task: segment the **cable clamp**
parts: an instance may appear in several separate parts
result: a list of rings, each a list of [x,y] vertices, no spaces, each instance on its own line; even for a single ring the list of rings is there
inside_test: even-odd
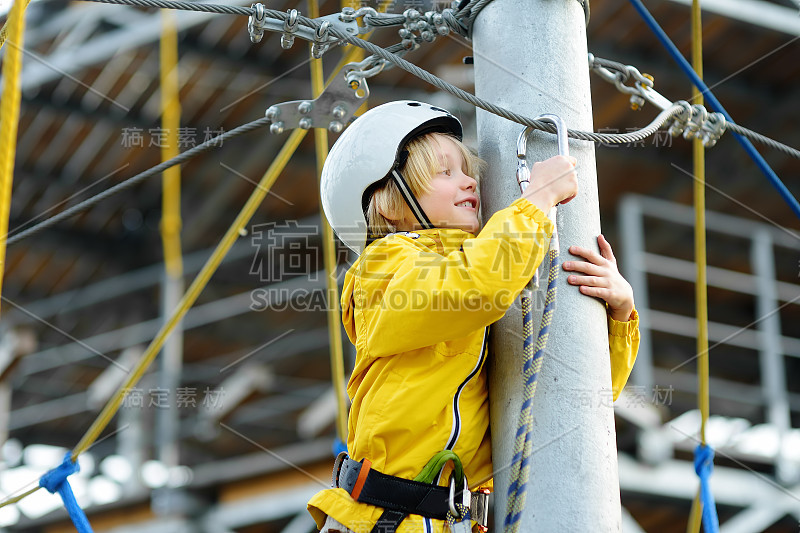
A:
[[[284,49],[289,49],[293,46],[295,38],[294,34],[297,30],[298,24],[299,12],[295,9],[288,10],[288,17],[284,20],[283,32],[281,38],[281,47]]]
[[[254,13],[248,17],[248,32],[252,43],[258,43],[262,40],[264,32],[264,25],[266,17],[263,3],[254,3],[250,6],[254,11]]]
[[[330,45],[325,43],[326,42],[331,24],[329,21],[323,21],[321,25],[316,29],[314,42],[312,43],[311,52],[312,57],[319,60],[325,52],[329,49]]]
[[[296,37],[318,44],[317,48],[326,50],[333,46],[344,44],[343,40],[333,34],[332,29],[355,37],[361,32],[357,23],[353,20],[348,22],[340,13],[325,16],[313,19],[313,24],[305,23],[300,23],[301,16],[298,10],[293,9],[288,11],[286,15],[282,14],[273,18],[267,15],[267,9],[260,3],[254,3],[252,7],[254,11],[248,20],[248,31],[251,41],[255,43],[261,40],[265,31],[281,33],[281,46],[285,49],[291,48]]]
[[[411,8],[403,12],[405,19],[403,26],[398,32],[401,39],[402,46],[407,50],[411,50],[416,49],[421,41],[431,42],[435,40],[436,36],[439,32],[438,28],[434,31],[433,17],[436,13],[432,11],[425,14],[424,15],[415,9]],[[415,34],[419,32],[419,37]],[[442,16],[442,23],[444,21]]]
[[[703,123],[701,132],[699,136],[703,145],[707,148],[713,147],[725,132],[727,125],[726,119],[722,113],[714,112],[708,114],[708,119]]]
[[[692,108],[691,116],[686,125],[683,134],[684,139],[689,140],[701,137],[701,131],[704,124],[708,117],[708,111],[701,105],[695,104],[691,106]]]
[[[676,137],[682,134],[686,126],[692,115],[692,106],[687,102],[682,100],[675,102],[675,105],[679,106],[683,109],[679,114],[675,115],[669,125],[668,131],[671,136]]]

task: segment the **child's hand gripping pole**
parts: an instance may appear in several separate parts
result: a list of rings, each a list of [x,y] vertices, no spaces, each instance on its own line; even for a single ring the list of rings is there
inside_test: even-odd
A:
[[[517,145],[517,171],[516,173],[521,192],[524,192],[530,183],[530,170],[527,164],[527,137],[533,128],[527,127],[521,133],[518,138]],[[564,120],[554,114],[544,114],[534,118],[537,120],[552,123],[556,128],[559,155],[569,156],[568,135],[567,136],[568,129]],[[559,248],[559,242],[557,230],[556,217],[557,211],[555,205],[548,214],[548,218],[552,221],[554,227],[549,247],[549,252],[554,252],[557,257]],[[534,291],[539,289],[539,271],[536,269],[532,283]]]

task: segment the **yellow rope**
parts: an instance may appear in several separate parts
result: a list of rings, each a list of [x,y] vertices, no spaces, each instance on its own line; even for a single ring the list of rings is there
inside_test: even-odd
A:
[[[693,142],[694,169],[695,245],[696,277],[695,293],[696,297],[697,339],[696,348],[698,355],[698,404],[701,415],[700,437],[702,444],[706,444],[706,425],[709,414],[709,396],[708,325],[706,262],[705,195],[705,155],[703,143],[696,137]],[[692,31],[692,64],[701,81],[703,77],[702,48],[702,20],[699,0],[693,0],[691,13]],[[700,531],[702,509],[698,490],[693,503],[688,530],[695,533]],[[693,103],[703,106],[704,100],[701,92],[694,85],[692,89]]]
[[[329,307],[327,315],[329,338],[332,381],[336,398],[336,428],[339,439],[343,442],[347,442],[347,404],[345,398],[344,381],[345,377],[340,318],[340,309],[338,287],[336,274],[337,268],[336,247],[333,232],[321,208],[321,203],[320,208],[324,261],[326,273],[327,298]],[[328,153],[329,143],[327,130],[323,128],[315,128],[314,133],[318,176],[321,176],[322,168]],[[317,98],[324,91],[324,78],[322,60],[312,58],[310,64],[312,91],[313,98]],[[319,18],[319,9],[318,0],[308,0],[309,18]]]
[[[127,391],[136,384],[155,358],[168,336],[175,326],[185,315],[188,310],[195,302],[217,268],[259,206],[279,175],[306,134],[306,130],[298,129],[293,131],[277,156],[226,233],[213,253],[196,277],[179,303],[176,309],[154,338],[123,385],[108,402],[98,417],[74,449],[72,455],[73,461],[94,442],[112,419],[122,402]]]
[[[123,401],[127,391],[136,384],[152,363],[170,333],[194,303],[230,248],[269,190],[306,134],[306,130],[298,129],[292,133],[239,214],[215,250],[181,300],[173,314],[162,327],[137,363],[127,380],[107,403],[96,419],[72,451],[73,462],[93,444],[115,415]],[[358,48],[352,47],[344,56],[334,70],[336,76],[344,65],[353,61]],[[0,503],[0,508],[17,502],[41,488],[36,487],[28,491]]]
[[[138,362],[126,381],[108,402],[72,452],[73,461],[94,442],[109,423],[119,408],[127,391],[136,384],[155,358],[170,333],[194,303],[209,280],[273,184],[306,134],[307,130],[298,129],[293,131],[241,211],[184,295],[173,314],[161,328]],[[352,50],[349,50],[334,70],[334,75],[338,74],[343,65],[352,61]]]
[[[7,39],[9,22],[11,18],[10,12],[8,19],[0,31],[0,50]],[[25,5],[23,9],[24,11],[27,7],[31,0],[25,0]]]
[[[171,10],[162,9],[162,32],[160,46],[160,69],[163,142],[161,153],[163,162],[179,155],[179,134],[181,109],[179,95],[177,27]],[[162,185],[163,189],[161,231],[164,257],[167,275],[172,278],[181,278],[183,269],[180,234],[181,230],[181,184],[180,165],[176,165],[164,171]]]
[[[17,503],[26,497],[34,493],[40,489],[40,486],[37,486],[25,492],[14,497],[9,498],[0,503],[0,508]]]
[[[2,97],[0,101],[0,295],[2,291],[2,282],[5,270],[6,246],[8,232],[16,147],[21,95],[21,76],[24,29],[24,14],[25,4],[23,0],[15,0],[10,10],[7,21],[10,46],[5,55],[2,67]]]

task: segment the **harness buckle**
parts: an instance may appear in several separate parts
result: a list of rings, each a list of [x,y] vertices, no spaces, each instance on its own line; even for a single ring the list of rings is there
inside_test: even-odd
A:
[[[471,493],[470,511],[471,517],[478,525],[481,531],[488,531],[489,498],[490,492],[488,489],[480,489],[482,490]]]

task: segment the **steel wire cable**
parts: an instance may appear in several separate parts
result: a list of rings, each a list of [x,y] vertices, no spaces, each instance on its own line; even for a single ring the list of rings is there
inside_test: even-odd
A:
[[[474,106],[517,123],[551,133],[555,133],[555,129],[551,124],[540,122],[510,111],[486,101],[445,81],[429,72],[399,57],[395,53],[402,52],[402,46],[394,45],[387,50],[369,42],[347,34],[332,26],[328,32],[337,38],[350,44],[360,47],[444,91]],[[630,144],[642,141],[653,134],[671,118],[680,112],[681,108],[676,105],[659,114],[650,124],[639,130],[622,134],[586,132],[570,129],[569,136],[576,139],[601,143],[620,144]],[[254,14],[254,9],[245,7],[184,2],[173,0],[83,0],[92,2],[160,8],[166,8],[248,16]],[[728,128],[749,138],[800,159],[800,151],[729,121]],[[485,7],[491,0],[479,0],[474,7],[468,7],[470,14],[463,10],[450,17],[444,16],[450,23],[451,29],[458,31],[452,24],[452,20],[469,20],[472,15]],[[263,9],[267,17],[284,20],[289,16],[286,12],[269,9]],[[297,20],[305,26],[316,30],[322,23],[300,15]],[[399,19],[387,19],[378,25],[398,25]],[[605,59],[615,71],[624,65]],[[367,16],[368,22],[383,20],[381,17]],[[452,15],[452,11],[446,12]]]
[[[87,1],[123,5],[130,5],[146,7],[172,9],[222,14],[227,14],[249,16],[254,13],[254,9],[249,7],[199,3],[195,2],[187,2],[172,0],[84,0]]]
[[[730,130],[746,137],[749,139],[760,143],[782,152],[795,158],[800,159],[800,150],[794,148],[749,129],[732,122],[727,122],[726,128]]]
[[[146,179],[160,173],[173,166],[184,163],[198,155],[221,145],[226,141],[238,136],[270,125],[270,120],[265,117],[245,124],[215,137],[190,149],[171,159],[163,162],[136,175],[49,218],[35,225],[8,238],[7,245],[15,244],[48,228],[62,221],[88,209],[108,198],[132,187]],[[158,1],[156,0],[142,0],[146,1]]]

